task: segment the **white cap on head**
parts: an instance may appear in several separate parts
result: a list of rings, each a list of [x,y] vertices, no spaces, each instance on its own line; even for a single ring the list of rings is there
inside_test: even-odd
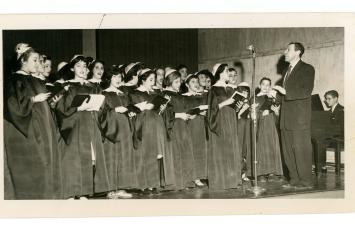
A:
[[[125,72],[126,74],[135,66],[141,63],[139,62],[134,62],[136,63],[131,63],[126,66],[125,68]]]
[[[80,54],[77,54],[73,56],[73,58],[69,61],[71,62],[75,59],[79,57],[84,57],[84,56]]]
[[[57,67],[57,71],[60,71],[64,66],[68,64],[67,62],[60,62]]]
[[[149,71],[151,71],[151,69],[149,68],[145,68],[141,70],[139,74],[139,75],[143,75],[145,73]]]
[[[217,70],[222,64],[223,63],[218,63],[214,65],[212,70],[212,74],[215,75],[217,71]]]
[[[165,78],[171,74],[171,73],[176,72],[178,71],[176,69],[168,68],[170,69],[166,70],[165,74]]]
[[[237,87],[246,87],[250,88],[249,84],[246,82],[242,82],[238,84]]]
[[[15,48],[15,52],[17,53],[17,59],[19,59],[22,54],[31,48],[29,45],[30,44],[24,43],[21,43],[17,44]]]

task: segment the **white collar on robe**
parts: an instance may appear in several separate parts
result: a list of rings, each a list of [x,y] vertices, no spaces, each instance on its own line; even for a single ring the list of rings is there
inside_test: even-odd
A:
[[[47,80],[46,79],[43,75],[39,74],[41,75],[36,75],[32,74],[32,76],[37,78],[43,81]]]
[[[123,94],[123,92],[118,89],[114,87],[111,87],[111,86],[102,91],[109,92],[115,92],[117,94]]]
[[[219,80],[212,86],[220,87],[224,87],[224,88],[228,87],[228,84]]]
[[[85,84],[89,83],[87,80],[83,79],[84,80],[80,80],[70,79],[72,80],[68,80],[68,82],[75,83]]]
[[[227,84],[227,86],[233,88],[234,89],[238,87],[238,86],[231,84]]]
[[[168,91],[174,93],[178,93],[178,92],[168,88],[164,88],[163,91]]]
[[[18,74],[25,75],[30,75],[30,74],[22,70],[19,70],[15,72]]]
[[[142,85],[140,86],[136,89],[142,92],[145,92],[149,94],[152,92],[153,92],[155,91],[150,91],[147,89]]]
[[[101,84],[100,83],[103,81],[100,79],[99,79],[92,78],[88,80],[88,82]]]
[[[151,88],[158,90],[163,90],[163,88],[159,88],[159,87],[155,85]]]
[[[203,94],[198,92],[194,93],[188,92],[181,95],[186,96],[199,96]]]
[[[259,92],[256,96],[259,97],[260,96],[264,96],[268,94],[268,93]]]

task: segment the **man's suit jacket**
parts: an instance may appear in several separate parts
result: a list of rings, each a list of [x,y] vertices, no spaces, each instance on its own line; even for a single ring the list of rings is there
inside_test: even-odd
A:
[[[284,87],[286,91],[286,95],[283,97],[281,106],[280,117],[280,128],[288,130],[305,130],[311,128],[311,96],[313,89],[314,85],[314,81],[315,71],[312,65],[305,63],[301,60],[293,67],[293,69],[284,83]],[[286,71],[285,71],[283,75],[283,79],[285,77]]]
[[[334,121],[335,124],[344,124],[344,107],[338,103],[334,109],[334,110],[332,113],[331,109],[327,111],[330,113],[330,117],[332,121]]]

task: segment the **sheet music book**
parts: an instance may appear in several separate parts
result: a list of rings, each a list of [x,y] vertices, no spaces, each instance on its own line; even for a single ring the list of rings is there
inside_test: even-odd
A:
[[[137,107],[134,105],[131,104],[125,107],[128,109],[125,113],[128,117],[128,114],[132,112],[133,113],[137,114],[141,112],[141,110]]]
[[[268,98],[270,97],[265,96],[265,100],[263,104],[261,105],[259,110],[263,111],[266,110],[271,110],[271,107],[274,103],[274,99],[272,98]]]
[[[100,94],[88,94],[84,95],[82,94],[78,94],[80,95],[76,95],[73,100],[71,106],[73,107],[77,107],[81,106],[84,102],[85,100],[88,105],[90,110],[93,111],[99,111],[99,110],[103,103],[105,98],[105,96]]]
[[[187,111],[186,113],[190,115],[197,115],[204,111],[208,109],[208,105],[200,105],[200,106],[193,108]]]
[[[154,106],[153,110],[159,110],[161,105],[167,104],[166,103],[170,100],[160,95],[156,95],[151,102]]]
[[[53,97],[58,94],[65,91],[64,87],[60,85],[57,84],[53,85],[55,84],[46,83],[45,86],[48,92],[50,92],[52,97]]]
[[[235,102],[242,101],[244,101],[246,97],[244,94],[238,91],[235,91],[232,96],[233,99],[235,99]]]

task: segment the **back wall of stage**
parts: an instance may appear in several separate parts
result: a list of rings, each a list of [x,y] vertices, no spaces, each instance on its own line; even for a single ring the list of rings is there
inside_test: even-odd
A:
[[[323,98],[324,93],[329,90],[334,89],[338,91],[340,95],[340,104],[344,103],[344,28],[264,28],[262,29],[254,28],[252,29],[199,29],[198,34],[198,57],[199,69],[205,68],[212,69],[213,64],[220,62],[228,63],[231,67],[237,61],[241,61],[245,69],[245,81],[251,84],[251,57],[246,47],[251,44],[255,46],[257,54],[256,63],[256,80],[258,81],[265,76],[270,77],[274,83],[280,79],[284,64],[282,55],[288,43],[293,41],[297,41],[303,43],[306,49],[303,59],[314,66],[316,71],[315,80],[315,84],[313,94],[319,94]]]

